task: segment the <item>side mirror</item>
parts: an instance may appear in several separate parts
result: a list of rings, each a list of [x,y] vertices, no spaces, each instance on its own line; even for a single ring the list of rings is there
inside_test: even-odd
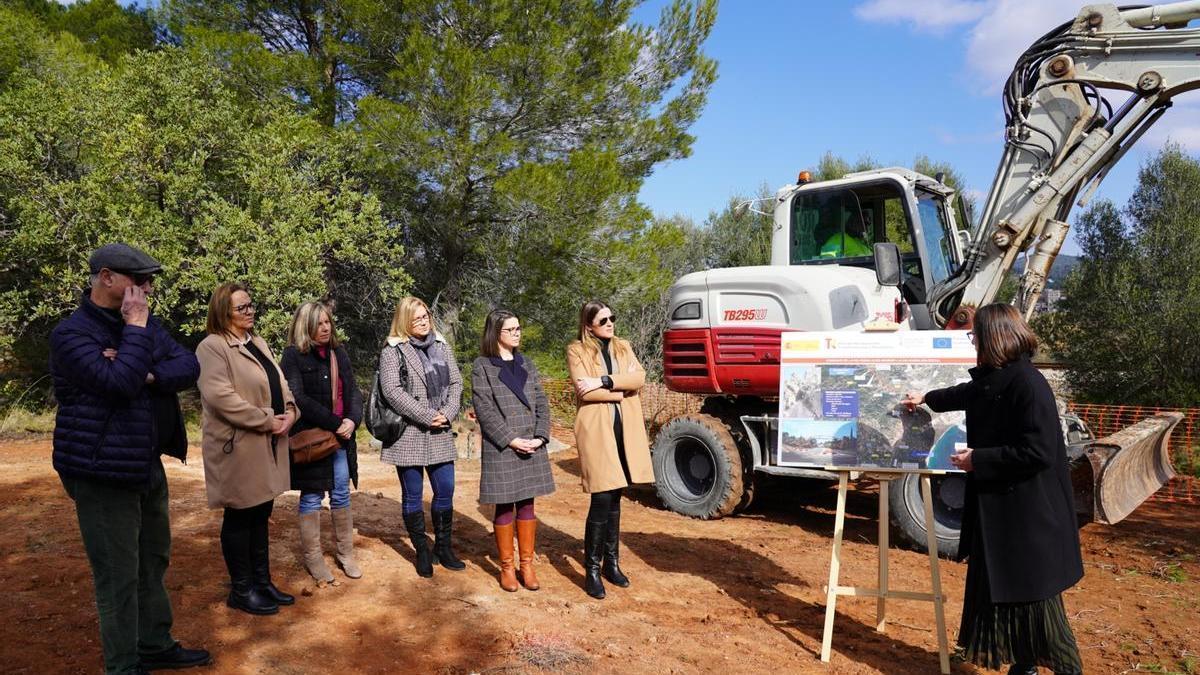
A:
[[[971,232],[964,230],[957,230],[956,232],[960,249],[964,257],[965,257],[972,243]]]
[[[877,279],[880,286],[900,286],[902,279],[902,261],[898,247],[895,243],[885,242],[874,243],[874,260]]]

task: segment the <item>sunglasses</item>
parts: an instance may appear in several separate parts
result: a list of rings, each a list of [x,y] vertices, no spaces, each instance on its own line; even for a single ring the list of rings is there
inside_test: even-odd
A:
[[[140,286],[145,284],[153,280],[154,274],[152,273],[136,273],[120,270],[111,270],[111,272],[125,276],[131,279],[135,285]]]
[[[600,319],[595,322],[595,326],[604,326],[610,323],[615,324],[617,320],[617,317],[614,313],[608,316]]]
[[[233,312],[244,315],[251,315],[255,313],[255,305],[252,303],[248,303],[244,304],[233,307]]]

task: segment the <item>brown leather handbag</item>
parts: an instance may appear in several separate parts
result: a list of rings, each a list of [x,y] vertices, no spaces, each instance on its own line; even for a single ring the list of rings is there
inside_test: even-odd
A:
[[[303,464],[318,461],[332,454],[342,445],[342,441],[335,433],[319,428],[311,428],[297,433],[289,437],[289,443],[293,464]],[[336,405],[337,393],[340,383],[336,352],[333,348],[329,348],[331,388],[331,411]]]

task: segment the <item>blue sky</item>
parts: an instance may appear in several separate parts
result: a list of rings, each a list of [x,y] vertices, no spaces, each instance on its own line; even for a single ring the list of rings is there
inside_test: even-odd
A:
[[[753,193],[765,182],[772,190],[794,180],[798,170],[814,167],[826,150],[851,160],[866,155],[888,165],[909,166],[919,153],[949,163],[964,175],[969,189],[986,194],[1001,154],[1003,123],[999,90],[1017,56],[1039,35],[1074,17],[1086,0],[869,0],[853,2],[812,2],[797,0],[724,0],[705,52],[719,61],[718,76],[703,114],[690,131],[696,138],[691,157],[660,165],[644,184],[639,198],[658,215],[684,214],[699,222],[724,207],[731,195]],[[1175,106],[1114,169],[1096,195],[1124,206],[1135,184],[1138,166],[1169,138],[1200,156],[1200,91],[1178,98]],[[637,22],[654,24],[667,0],[650,0],[635,13]],[[1063,252],[1078,253],[1078,247],[1070,240]]]

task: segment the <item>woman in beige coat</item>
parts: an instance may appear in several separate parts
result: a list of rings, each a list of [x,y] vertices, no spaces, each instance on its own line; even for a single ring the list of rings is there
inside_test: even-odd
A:
[[[568,369],[577,389],[576,443],[579,454],[584,492],[592,494],[585,530],[585,590],[592,598],[603,599],[605,591],[601,576],[619,587],[628,587],[629,580],[619,567],[620,498],[624,487],[636,483],[654,483],[654,478],[639,393],[645,381],[644,371],[628,342],[614,336],[616,316],[604,302],[590,301],[581,306],[578,339],[567,347]]]
[[[217,288],[210,299],[206,337],[196,349],[201,371],[198,384],[203,408],[202,436],[204,469],[209,507],[224,508],[221,536],[222,550],[232,583],[227,606],[253,614],[275,614],[280,606],[294,604],[294,597],[277,589],[270,579],[268,523],[275,497],[289,489],[289,459],[288,430],[300,415],[284,376],[265,341],[253,333],[255,309],[247,289],[239,283],[226,283]]]

